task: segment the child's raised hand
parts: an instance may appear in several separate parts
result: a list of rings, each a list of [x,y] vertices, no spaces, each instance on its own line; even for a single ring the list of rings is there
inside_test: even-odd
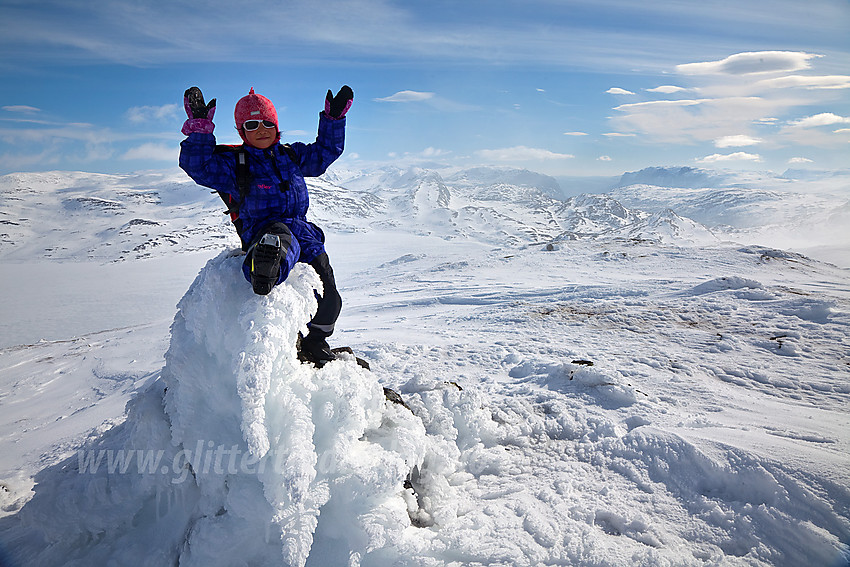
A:
[[[200,133],[209,134],[214,132],[214,125],[212,121],[215,111],[216,99],[210,100],[208,104],[205,103],[203,95],[201,91],[196,85],[184,91],[184,105],[188,118],[185,122],[182,129],[183,134],[188,135],[192,133]]]
[[[332,91],[328,89],[325,102],[325,114],[329,117],[334,120],[343,118],[353,102],[354,93],[348,85],[344,85],[334,97]]]
[[[187,114],[190,119],[205,119],[212,120],[215,112],[216,98],[211,99],[208,104],[205,104],[203,95],[201,91],[197,86],[193,86],[185,91],[184,96],[184,104]]]

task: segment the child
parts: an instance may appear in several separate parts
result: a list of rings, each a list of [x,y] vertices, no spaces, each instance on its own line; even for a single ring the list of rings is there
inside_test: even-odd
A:
[[[193,87],[184,92],[184,104],[188,117],[181,131],[188,137],[181,143],[179,165],[196,183],[216,190],[229,205],[231,216],[246,252],[243,272],[256,294],[265,295],[285,279],[296,262],[307,262],[318,272],[324,288],[316,314],[310,322],[308,335],[301,340],[300,356],[320,366],[335,358],[326,341],[333,331],[342,303],[324,245],[324,234],[318,226],[306,220],[309,198],[304,176],[318,177],[342,154],[344,145],[345,115],[353,101],[353,91],[346,85],[334,96],[328,90],[324,111],[320,115],[318,135],[314,143],[281,145],[277,113],[271,101],[252,90],[238,101],[234,112],[236,127],[244,143],[239,146],[217,146],[214,133],[215,98],[206,105],[199,87]]]

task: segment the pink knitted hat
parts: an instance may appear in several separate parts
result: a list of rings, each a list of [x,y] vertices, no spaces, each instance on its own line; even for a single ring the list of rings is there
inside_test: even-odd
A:
[[[280,137],[280,130],[278,124],[278,117],[275,107],[269,99],[261,95],[255,94],[252,86],[248,95],[244,96],[237,102],[234,113],[236,126],[242,139],[247,142],[242,126],[245,121],[254,119],[259,120],[268,120],[274,123],[278,132],[278,141]]]

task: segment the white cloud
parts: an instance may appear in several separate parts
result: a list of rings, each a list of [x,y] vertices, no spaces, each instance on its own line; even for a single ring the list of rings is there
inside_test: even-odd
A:
[[[140,123],[174,119],[178,117],[178,112],[182,107],[177,104],[168,104],[160,106],[138,106],[129,108],[126,113],[127,119],[133,123]]]
[[[536,161],[570,159],[576,157],[570,154],[562,154],[539,148],[531,148],[524,146],[516,146],[515,147],[487,150],[479,150],[474,152],[480,157],[486,160],[504,162]]]
[[[444,156],[451,153],[450,151],[436,148],[432,147],[428,147],[419,154],[422,157],[427,158],[431,158]]]
[[[682,100],[669,100],[649,101],[637,103],[632,103],[620,105],[614,108],[614,110],[624,111],[644,108],[694,106],[710,101],[712,99],[684,99]]]
[[[569,136],[587,136],[588,134],[584,132],[578,131],[574,131],[570,132],[564,132],[564,135]]]
[[[635,93],[631,91],[617,87],[613,87],[604,92],[609,94],[618,95],[634,95]]]
[[[65,125],[47,128],[18,128],[12,129],[0,128],[0,139],[9,140],[9,143],[24,144],[30,143],[35,144],[46,144],[51,143],[75,145],[101,143],[109,143],[115,140],[115,136],[109,130],[88,128],[80,125]]]
[[[762,142],[763,140],[745,135],[732,135],[728,136],[724,136],[713,141],[716,148],[740,147],[756,145]]]
[[[633,132],[648,136],[652,141],[666,143],[678,143],[709,142],[749,130],[755,120],[773,113],[776,109],[777,103],[757,97],[727,97],[717,98],[651,101],[617,106],[615,109],[623,115],[611,117],[611,126],[621,132]]]
[[[633,133],[612,132],[608,132],[610,133],[603,133],[603,136],[610,137],[634,137],[637,135]]]
[[[831,113],[822,113],[789,122],[781,128],[778,134],[781,139],[797,145],[814,146],[829,148],[845,147],[846,140],[843,135],[845,130],[850,130],[846,128],[835,128],[835,126],[850,123],[850,118],[841,116]]]
[[[722,60],[684,64],[676,66],[676,71],[681,74],[692,75],[716,74],[729,75],[738,75],[777,72],[789,72],[810,68],[809,60],[822,56],[803,52],[775,51],[761,51],[759,52],[745,52],[732,55]]]
[[[702,158],[698,158],[695,160],[697,163],[708,164],[731,161],[751,161],[758,162],[762,161],[761,156],[744,152],[736,152],[731,154],[713,154]]]
[[[788,123],[792,126],[803,128],[808,128],[838,124],[850,123],[850,117],[844,117],[831,113],[822,113],[801,119]]]
[[[176,162],[179,154],[177,146],[169,145],[150,143],[145,143],[130,149],[119,157],[123,160],[151,160],[172,162]]]
[[[612,158],[610,156],[606,155],[602,155],[597,158],[597,161],[601,161],[608,162],[612,161]]]
[[[9,112],[19,113],[30,114],[41,112],[41,109],[32,106],[24,105],[10,105],[6,106],[2,106],[2,110]]]
[[[374,98],[373,100],[377,102],[399,102],[403,103],[410,102],[418,102],[430,99],[434,96],[434,92],[420,92],[408,90],[402,90],[390,96],[381,98]]]
[[[817,89],[845,89],[850,88],[850,76],[844,75],[809,76],[797,75],[789,75],[787,76],[761,80],[754,84],[756,88],[802,88],[814,90]]]
[[[402,167],[420,164],[424,162],[442,162],[454,152],[450,150],[443,149],[430,146],[420,151],[410,152],[388,152],[387,157],[391,161],[373,161],[367,160],[361,163],[358,167],[362,167],[363,163],[376,166],[390,164],[397,167]],[[347,155],[342,159],[352,160],[359,159],[363,156],[355,154]]]
[[[646,89],[647,92],[661,93],[666,94],[672,94],[680,92],[688,91],[689,89],[677,86],[671,85],[663,85],[650,89]]]
[[[850,120],[830,111],[838,90],[850,88],[850,75],[809,75],[795,71],[806,69],[822,56],[805,52],[779,51],[737,53],[721,60],[675,66],[679,73],[692,75],[687,79],[690,92],[699,92],[701,96],[676,100],[675,83],[647,90],[654,92],[670,91],[668,100],[652,100],[615,106],[617,113],[610,118],[611,128],[617,131],[638,133],[654,143],[698,143],[709,142],[720,148],[742,147],[769,142],[769,146],[791,147],[799,145],[835,148],[846,145],[842,137],[817,127],[845,126]],[[795,116],[789,114],[799,107],[819,107],[827,111],[815,116],[800,117],[799,110]]]
[[[813,163],[813,160],[803,157],[793,157],[788,160],[789,165],[790,164],[798,164]]]

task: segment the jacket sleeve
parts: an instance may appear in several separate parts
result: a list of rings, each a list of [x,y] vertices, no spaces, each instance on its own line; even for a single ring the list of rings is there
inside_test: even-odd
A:
[[[324,113],[320,113],[320,117],[317,137],[315,142],[308,144],[297,142],[290,144],[300,159],[299,165],[303,176],[308,177],[316,177],[322,175],[331,164],[343,153],[345,134],[345,118],[334,120],[327,117]]]
[[[235,172],[235,162],[232,155],[215,153],[216,141],[213,134],[191,133],[181,144],[179,160],[179,165],[194,181],[200,185],[237,196],[239,195]]]

